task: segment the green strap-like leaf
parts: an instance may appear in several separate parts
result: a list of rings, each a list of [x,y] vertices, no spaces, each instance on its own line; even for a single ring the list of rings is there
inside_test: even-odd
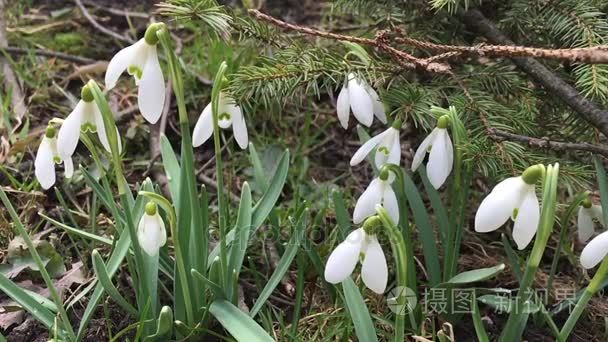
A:
[[[274,341],[271,336],[250,317],[228,301],[224,300],[216,300],[209,306],[209,311],[235,339],[240,342],[261,342]]]
[[[422,241],[424,258],[427,269],[429,273],[430,281],[430,285],[434,286],[440,283],[441,279],[441,272],[436,240],[432,225],[423,201],[421,196],[417,189],[415,184],[406,172],[402,172],[404,179],[404,192],[410,205],[415,223],[418,228],[419,234]]]
[[[378,341],[375,328],[368,309],[358,288],[350,276],[344,281],[342,282],[342,286],[348,310],[354,325],[357,338],[362,342],[376,342]]]
[[[129,303],[126,300],[119,292],[112,282],[109,276],[105,265],[101,257],[101,256],[97,250],[93,250],[92,255],[92,262],[94,271],[99,281],[102,285],[107,293],[113,300],[134,317],[138,317],[138,311]]]
[[[0,273],[0,290],[24,308],[29,313],[48,328],[50,329],[55,323],[55,315],[49,310],[10,280]]]
[[[309,211],[305,211],[301,218],[300,218],[296,224],[287,248],[279,261],[277,266],[255,303],[250,313],[251,318],[256,316],[256,315],[265,303],[288,270],[299,249],[300,242],[303,238],[304,232],[306,225],[306,216]]]

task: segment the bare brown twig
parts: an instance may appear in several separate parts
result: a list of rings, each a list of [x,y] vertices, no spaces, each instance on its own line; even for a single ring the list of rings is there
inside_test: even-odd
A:
[[[586,143],[575,143],[555,141],[545,138],[536,138],[502,131],[493,129],[494,139],[499,140],[505,140],[524,143],[531,147],[541,148],[545,148],[559,151],[572,150],[584,151],[602,155],[608,158],[608,148]]]
[[[510,57],[514,63],[527,74],[539,83],[552,95],[562,101],[578,114],[601,132],[604,136],[608,136],[608,111],[598,106],[597,104],[583,96],[577,90],[535,59],[528,57]],[[495,44],[514,45],[514,43],[499,30],[494,23],[489,20],[478,10],[469,10],[462,15],[463,21],[469,26]]]
[[[601,64],[608,63],[608,46],[598,46],[582,48],[562,49],[553,49],[507,45],[488,45],[482,44],[475,46],[462,46],[437,44],[408,37],[395,37],[393,41],[403,44],[429,50],[464,55],[473,55],[483,57],[528,57],[561,60],[580,63],[597,64]],[[454,55],[446,54],[442,58],[448,58]],[[430,58],[438,59],[439,55]]]
[[[91,15],[83,4],[81,0],[75,0],[75,2],[78,7],[87,20],[97,29],[101,32],[116,39],[130,44],[134,43],[134,40],[129,37],[121,35],[107,28],[102,25]]]
[[[5,47],[0,47],[0,51],[5,51],[10,54],[21,55],[26,55],[31,53],[35,55],[60,59],[70,62],[81,64],[91,64],[96,62],[96,60],[85,57],[77,56],[55,51],[38,49],[29,49],[17,47],[7,46]]]
[[[347,41],[359,44],[371,46],[375,47],[384,52],[392,57],[403,67],[411,69],[421,69],[429,72],[438,73],[450,73],[450,66],[445,64],[418,58],[411,55],[406,52],[396,49],[390,45],[387,36],[387,31],[379,31],[375,39],[365,38],[345,35],[323,31],[303,26],[291,24],[278,19],[253,9],[248,12],[257,19],[281,28],[298,32],[313,36],[342,41]]]

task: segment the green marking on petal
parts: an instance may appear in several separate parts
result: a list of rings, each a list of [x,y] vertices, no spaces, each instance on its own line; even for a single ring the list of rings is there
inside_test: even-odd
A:
[[[128,73],[133,76],[138,80],[141,79],[143,72],[138,66],[132,65],[128,67]]]
[[[80,129],[82,133],[86,133],[87,131],[92,133],[96,133],[97,132],[97,128],[96,125],[87,122],[83,124]]]
[[[389,149],[385,146],[381,146],[378,148],[378,152],[380,152],[384,154],[385,155],[389,155]]]
[[[54,155],[53,160],[55,164],[60,164],[62,161],[60,157],[59,156],[55,156]]]
[[[223,112],[225,113],[221,113],[218,118],[220,120],[229,120],[231,119],[231,115],[229,113]]]
[[[519,209],[520,208],[514,208],[511,216],[512,220],[515,221],[518,215]]]

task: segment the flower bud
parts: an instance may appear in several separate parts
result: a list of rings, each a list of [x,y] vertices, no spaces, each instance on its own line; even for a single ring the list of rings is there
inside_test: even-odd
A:
[[[83,86],[81,90],[81,99],[86,102],[92,102],[94,99],[94,97],[89,85],[87,84]]]
[[[536,183],[540,178],[544,176],[545,169],[544,165],[540,164],[539,164],[528,167],[524,172],[523,172],[521,177],[526,184],[532,185]]]
[[[437,127],[441,129],[445,129],[448,127],[449,123],[450,120],[448,115],[444,115],[440,117],[437,122]]]
[[[371,216],[365,220],[362,227],[367,235],[375,235],[378,228],[382,225],[382,221],[378,215],[373,215],[375,216]]]
[[[147,203],[145,207],[145,211],[147,215],[152,216],[156,215],[157,211],[157,204],[151,201]]]
[[[45,132],[45,136],[48,138],[55,138],[56,136],[56,130],[53,126],[49,125],[49,127],[48,125]]]
[[[148,26],[144,36],[145,41],[150,45],[155,45],[157,44],[159,39],[158,40],[157,32],[162,29],[163,29],[167,28],[165,24],[161,22],[157,23],[154,23]]]
[[[394,121],[392,125],[392,128],[399,130],[400,130],[402,125],[402,121],[398,119]]]

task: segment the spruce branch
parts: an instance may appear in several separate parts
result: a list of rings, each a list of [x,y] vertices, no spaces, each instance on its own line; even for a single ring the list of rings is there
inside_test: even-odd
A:
[[[287,30],[290,30],[313,36],[342,41],[347,41],[364,45],[375,47],[392,57],[404,68],[415,69],[419,69],[434,73],[438,73],[447,74],[451,73],[449,65],[415,57],[406,52],[397,49],[389,45],[388,35],[388,31],[379,31],[374,39],[364,38],[323,31],[303,26],[288,23],[263,13],[257,10],[253,9],[248,12],[259,20]]]
[[[561,49],[553,49],[508,45],[488,45],[482,44],[475,46],[464,46],[437,44],[404,36],[394,38],[395,42],[423,49],[441,52],[446,54],[441,58],[448,58],[454,55],[470,55],[484,57],[527,57],[562,60],[572,62],[594,64],[604,64],[608,63],[608,45],[579,48]],[[438,60],[440,55],[429,58],[428,60]]]
[[[584,151],[604,155],[602,156],[608,157],[608,148],[601,146],[585,143],[575,143],[555,141],[547,138],[538,138],[521,135],[493,129],[491,129],[493,136],[490,138],[500,141],[505,141],[503,140],[518,142],[526,144],[531,147],[540,148],[544,148],[559,151],[571,150]]]
[[[538,61],[529,57],[510,57],[517,66],[543,86],[550,93],[565,103],[608,138],[608,111],[599,107],[596,103],[586,98],[570,85]],[[463,21],[469,26],[495,44],[508,45],[514,45],[514,43],[507,37],[489,20],[479,10],[469,10],[462,15]]]

